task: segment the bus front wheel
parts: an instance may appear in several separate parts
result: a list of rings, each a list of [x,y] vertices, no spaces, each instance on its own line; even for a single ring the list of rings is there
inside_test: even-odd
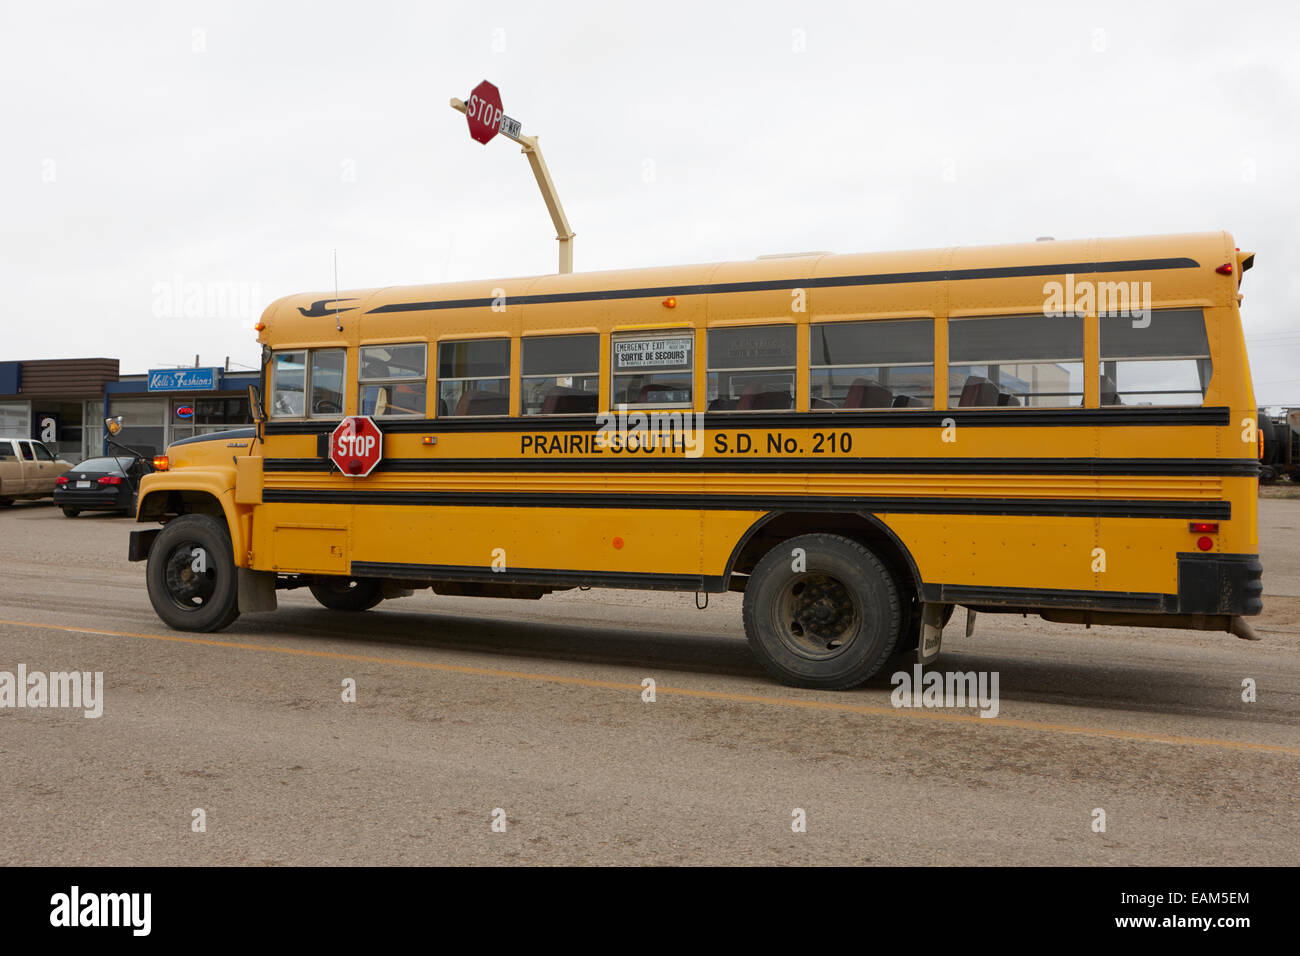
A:
[[[353,611],[363,611],[375,607],[382,599],[382,584],[378,579],[338,577],[324,577],[313,581],[309,586],[311,593],[321,605],[332,610]]]
[[[866,547],[850,539],[832,534],[809,534],[789,539],[768,552],[758,563],[745,586],[743,616],[747,638],[756,657],[776,679],[788,685],[817,689],[846,689],[867,681],[885,665],[898,641],[903,624],[903,612],[896,583],[882,562]]]
[[[146,574],[148,593],[155,611],[166,624],[177,630],[208,632],[222,630],[239,616],[236,576],[231,540],[225,523],[210,515],[190,514],[171,519],[162,529],[150,550]]]

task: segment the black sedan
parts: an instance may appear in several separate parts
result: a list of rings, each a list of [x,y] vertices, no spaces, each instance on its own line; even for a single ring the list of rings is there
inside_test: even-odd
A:
[[[55,505],[61,507],[66,516],[75,517],[82,511],[111,511],[134,515],[140,478],[153,471],[152,462],[147,459],[125,455],[87,459],[57,478],[53,496]]]

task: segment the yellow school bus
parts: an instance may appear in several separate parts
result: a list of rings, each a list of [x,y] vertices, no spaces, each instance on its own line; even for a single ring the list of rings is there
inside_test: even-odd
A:
[[[576,586],[743,593],[743,623],[755,655],[777,680],[803,687],[847,689],[904,657],[933,658],[954,605],[989,613],[1032,613],[1053,621],[1223,630],[1252,638],[1246,617],[1262,610],[1256,498],[1260,444],[1239,308],[1241,275],[1253,262],[1225,232],[851,255],[807,254],[728,263],[294,295],[271,304],[257,326],[264,367],[255,428],[170,445],[167,469],[143,480],[137,520],[162,526],[133,532],[129,557],[148,561],[148,593],[162,621],[179,630],[217,631],[245,612],[274,610],[277,589],[306,586],[324,607],[355,612],[426,587],[439,594],[532,599]],[[368,456],[347,436],[378,435]]]

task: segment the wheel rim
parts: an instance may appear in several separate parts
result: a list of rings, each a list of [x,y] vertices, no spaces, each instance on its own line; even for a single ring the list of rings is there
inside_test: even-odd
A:
[[[825,573],[801,574],[785,586],[776,605],[776,632],[788,649],[802,657],[814,660],[826,660],[840,655],[851,645],[859,631],[862,617],[859,597],[837,577]]]
[[[213,565],[214,557],[200,544],[191,541],[178,543],[168,554],[164,568],[164,588],[170,601],[177,607],[185,611],[199,611],[208,605],[215,593],[217,582],[217,572]],[[203,571],[196,571],[195,566],[199,559],[196,551],[203,551]]]

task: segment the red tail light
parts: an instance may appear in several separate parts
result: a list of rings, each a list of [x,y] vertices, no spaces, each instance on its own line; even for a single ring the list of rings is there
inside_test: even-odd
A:
[[[102,485],[120,485],[122,482],[122,478],[118,476],[103,476],[98,479],[98,483]]]
[[[1219,529],[1219,522],[1190,522],[1190,531],[1193,533],[1218,533]]]
[[[58,476],[56,479],[56,485],[66,485],[68,482],[68,478],[65,476]]]

